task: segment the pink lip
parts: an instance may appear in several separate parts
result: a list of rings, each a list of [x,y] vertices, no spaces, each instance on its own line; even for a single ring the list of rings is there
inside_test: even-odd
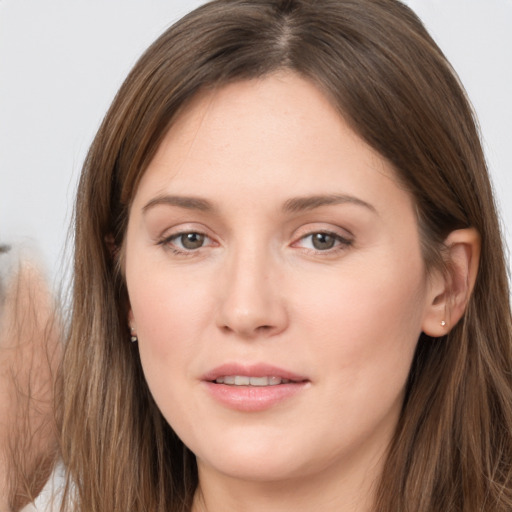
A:
[[[215,368],[204,375],[202,380],[209,394],[217,401],[229,408],[240,411],[247,412],[263,411],[291,398],[305,388],[309,382],[307,378],[284,369],[266,364],[246,365],[234,363],[228,363]],[[225,376],[234,376],[236,375],[255,377],[273,376],[292,381],[288,383],[264,387],[250,386],[237,386],[214,383],[217,378]]]

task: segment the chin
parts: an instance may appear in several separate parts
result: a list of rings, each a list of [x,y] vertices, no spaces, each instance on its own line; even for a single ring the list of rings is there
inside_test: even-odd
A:
[[[271,439],[263,437],[257,438],[250,436],[238,437],[236,441],[230,436],[224,440],[215,441],[210,437],[211,443],[202,450],[198,447],[192,447],[192,451],[196,454],[199,469],[206,468],[235,479],[260,482],[282,481],[302,477],[316,469],[319,461],[315,463],[313,454],[308,455],[304,449],[305,444],[298,445],[294,443],[287,442],[286,437],[281,433],[279,437]]]
[[[219,460],[209,461],[203,461],[198,458],[198,466],[201,470],[202,466],[233,479],[244,481],[265,483],[274,482],[281,482],[306,476],[309,472],[297,465],[295,455],[295,464],[290,460],[283,460],[279,458],[271,457],[262,458],[247,460],[228,460],[223,458]],[[238,454],[237,459],[241,458]]]

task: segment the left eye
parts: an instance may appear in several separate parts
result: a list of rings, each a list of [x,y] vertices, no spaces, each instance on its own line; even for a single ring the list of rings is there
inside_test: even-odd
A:
[[[186,233],[181,233],[173,236],[168,239],[168,243],[169,242],[176,246],[180,249],[189,250],[187,251],[194,250],[201,248],[204,245],[208,238],[206,235],[200,233],[194,232],[188,232]]]
[[[301,246],[305,248],[312,249],[318,251],[327,251],[337,246],[342,245],[349,245],[351,242],[336,234],[327,232],[314,232],[316,233],[311,233],[305,236],[299,241]]]

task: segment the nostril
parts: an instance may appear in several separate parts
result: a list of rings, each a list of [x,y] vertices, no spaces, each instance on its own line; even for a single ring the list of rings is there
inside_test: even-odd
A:
[[[263,325],[258,327],[257,326],[257,330],[261,332],[263,332],[268,331],[272,329],[272,326],[268,325]]]
[[[251,337],[255,335],[266,335],[272,333],[275,329],[275,327],[271,325],[263,325],[250,329],[239,328],[235,328],[229,325],[224,325],[220,327],[225,334],[237,333],[243,336],[247,336]]]

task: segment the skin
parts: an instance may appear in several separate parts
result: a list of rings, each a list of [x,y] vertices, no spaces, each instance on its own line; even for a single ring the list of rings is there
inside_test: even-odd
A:
[[[53,382],[60,355],[60,327],[56,318],[53,300],[39,265],[24,260],[4,284],[4,295],[1,306],[0,319],[0,415],[0,512],[17,511],[37,496],[49,476],[57,449],[57,440],[53,412]]]
[[[137,333],[141,360],[151,392],[168,422],[197,457],[200,479],[194,511],[370,511],[373,488],[398,419],[407,378],[418,337],[432,322],[440,326],[444,309],[439,303],[441,280],[428,277],[421,255],[417,223],[411,197],[398,183],[391,165],[359,139],[316,86],[291,73],[281,73],[259,80],[234,83],[197,97],[173,124],[141,180],[132,205],[124,251],[124,265],[131,307],[128,321]],[[305,377],[307,381],[296,394],[261,411],[239,411],[221,404],[205,390],[204,373],[226,362],[272,364]],[[203,233],[205,242],[197,249],[184,249],[179,233]],[[314,246],[312,233],[331,233],[334,246]],[[331,196],[340,196],[331,204],[313,204],[292,199]],[[162,198],[171,196],[200,198],[204,203]]]

